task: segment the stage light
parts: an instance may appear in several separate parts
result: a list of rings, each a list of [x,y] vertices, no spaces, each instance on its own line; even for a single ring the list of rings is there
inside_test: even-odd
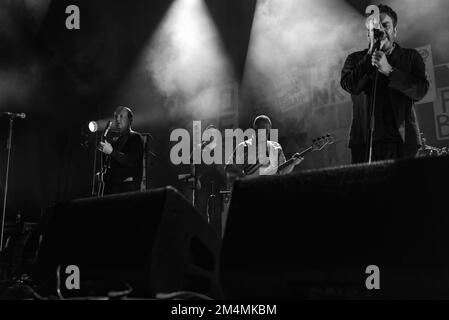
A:
[[[138,68],[144,68],[150,75],[157,88],[166,98],[176,102],[168,104],[169,109],[162,110],[163,114],[155,114],[152,109],[146,123],[164,119],[168,116],[179,117],[191,117],[193,113],[196,119],[207,119],[218,117],[223,108],[224,94],[229,91],[229,85],[235,82],[235,76],[220,35],[203,0],[175,0],[142,55],[142,60]],[[146,112],[137,110],[141,115]],[[127,92],[135,89],[127,88]]]
[[[98,131],[98,126],[97,122],[93,121],[91,121],[88,125],[89,131],[93,133],[94,133]]]
[[[341,70],[347,51],[358,47],[363,49],[367,44],[364,22],[366,18],[343,1],[310,0],[258,0],[254,16],[241,90],[241,106],[250,110],[247,114],[266,113],[273,116],[282,136],[286,137],[284,142],[286,153],[294,153],[303,146],[305,137],[314,137],[330,132],[339,140],[347,136],[347,126],[351,113],[350,97],[339,85]],[[321,160],[319,155],[310,156],[310,162],[303,163],[303,168],[314,169],[326,166],[345,163],[350,156],[346,149],[340,148],[338,162],[330,163],[330,156]]]

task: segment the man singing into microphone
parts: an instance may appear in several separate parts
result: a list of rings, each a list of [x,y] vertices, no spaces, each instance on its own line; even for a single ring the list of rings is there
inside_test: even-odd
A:
[[[372,160],[377,161],[390,159],[410,158],[416,156],[420,143],[418,126],[413,104],[422,99],[428,91],[429,83],[426,77],[425,65],[421,56],[416,50],[402,48],[395,42],[398,31],[398,16],[393,9],[385,5],[379,5],[380,15],[380,24],[378,30],[368,28],[369,49],[353,53],[349,55],[342,70],[341,81],[342,88],[351,94],[353,103],[353,117],[350,135],[349,147],[351,150],[353,163],[360,163],[368,160],[370,106],[374,96],[373,91],[376,71],[379,71],[375,101],[373,145]]]
[[[133,112],[128,107],[119,107],[114,114],[115,121],[114,122],[116,129],[118,130],[119,136],[112,139],[112,144],[107,141],[100,143],[100,151],[110,156],[110,166],[105,175],[105,189],[104,194],[111,194],[128,192],[140,190],[143,172],[143,159],[144,149],[143,140],[140,134],[132,130],[131,126],[133,119]]]

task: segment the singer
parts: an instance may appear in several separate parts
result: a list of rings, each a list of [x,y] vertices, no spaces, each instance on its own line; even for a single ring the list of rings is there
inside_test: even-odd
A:
[[[110,164],[105,175],[105,189],[104,194],[112,194],[136,191],[140,190],[143,172],[143,162],[144,146],[142,137],[139,133],[132,130],[131,126],[133,119],[133,112],[128,107],[118,107],[114,114],[114,126],[118,135],[112,137],[108,136],[106,141],[100,143],[99,150],[105,154],[110,156]]]
[[[398,17],[396,12],[388,6],[379,4],[380,18],[377,28],[368,28],[369,49],[353,53],[348,56],[344,65],[341,76],[341,87],[351,94],[353,103],[353,117],[349,142],[353,163],[359,163],[367,161],[367,154],[371,112],[370,107],[374,97],[374,125],[372,159],[376,161],[391,159],[409,158],[416,156],[420,143],[418,124],[414,108],[414,103],[422,99],[427,93],[430,84],[427,79],[424,61],[416,50],[403,48],[396,42],[398,31]],[[377,71],[378,73],[376,90],[373,90]]]

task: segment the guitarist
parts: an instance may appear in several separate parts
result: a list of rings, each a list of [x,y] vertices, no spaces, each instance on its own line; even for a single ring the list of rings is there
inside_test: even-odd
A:
[[[234,151],[233,158],[229,160],[226,166],[226,172],[229,177],[242,177],[247,176],[270,175],[274,174],[283,175],[291,173],[295,167],[305,159],[301,157],[295,159],[287,166],[281,170],[277,170],[277,168],[287,161],[286,159],[281,146],[279,143],[270,140],[270,131],[272,128],[272,123],[269,117],[264,115],[261,115],[256,117],[253,123],[253,127],[256,133],[256,136],[249,139],[238,145]],[[266,146],[267,156],[269,163],[261,165],[248,164],[248,149],[252,146],[256,146],[257,156],[261,145],[262,141],[258,141],[258,130],[266,130],[267,136]],[[241,165],[236,164],[236,159],[242,158],[243,157],[245,163]]]
[[[287,162],[281,146],[279,143],[270,140],[270,130],[272,127],[272,123],[269,117],[264,115],[257,116],[253,123],[253,128],[257,135],[239,144],[234,151],[232,156],[228,161],[225,167],[226,177],[226,190],[222,191],[223,195],[222,202],[222,215],[221,219],[222,235],[224,234],[228,213],[232,191],[233,184],[236,179],[251,176],[257,176],[261,174],[266,175],[273,175],[271,174],[283,175],[291,173],[296,166],[302,162],[305,158],[299,157],[292,159],[291,163],[281,170],[277,170],[277,168]],[[256,164],[248,164],[248,151],[250,147],[255,145],[257,154],[260,147],[263,142],[258,140],[258,129],[265,129],[267,134],[266,144],[267,158],[270,159],[269,163],[262,166],[256,162]],[[236,164],[238,159],[242,159],[243,156],[244,161],[244,165]]]
[[[119,107],[114,114],[114,124],[119,136],[113,137],[111,142],[105,141],[100,143],[99,150],[106,155],[106,162],[109,166],[104,177],[105,183],[105,190],[104,194],[111,194],[128,192],[140,190],[143,171],[143,165],[144,145],[142,137],[139,133],[132,130],[131,126],[133,119],[133,112],[128,107]]]

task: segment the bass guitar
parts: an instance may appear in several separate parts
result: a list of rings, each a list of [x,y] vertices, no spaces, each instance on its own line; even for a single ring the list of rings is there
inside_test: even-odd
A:
[[[284,163],[280,165],[275,168],[274,172],[280,172],[289,166],[297,159],[304,156],[309,153],[315,151],[320,151],[326,147],[326,146],[334,143],[334,137],[329,134],[318,138],[312,141],[312,143],[309,147],[302,151],[293,155],[291,158]],[[268,158],[266,163],[258,163],[253,165],[249,167],[244,170],[244,177],[252,177],[259,176],[259,169],[264,168],[268,168],[271,164]]]

